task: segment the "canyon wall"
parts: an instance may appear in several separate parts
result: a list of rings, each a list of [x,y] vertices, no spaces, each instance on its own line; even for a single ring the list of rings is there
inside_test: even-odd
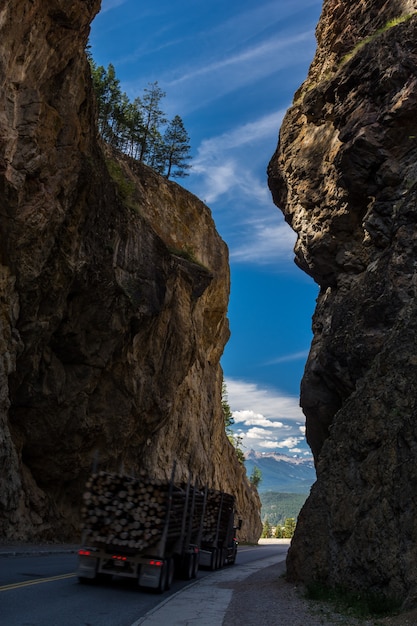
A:
[[[417,2],[413,0],[389,0],[385,2],[325,0],[317,32],[318,48],[307,79],[297,93],[282,125],[278,148],[269,165],[269,184],[275,201],[298,236],[295,251],[297,265],[321,286],[313,319],[314,336],[301,387],[301,403],[306,416],[307,438],[316,460],[317,480],[301,513],[287,561],[289,578],[379,595],[410,605],[417,604],[417,505],[415,494],[417,475],[417,304],[416,300],[417,224]]]
[[[221,356],[229,335],[228,320],[229,272],[227,248],[216,231],[209,209],[196,197],[144,165],[131,162],[100,144],[97,136],[90,75],[85,53],[91,20],[100,8],[100,0],[32,0],[1,3],[0,16],[0,437],[0,536],[4,539],[34,540],[39,539],[62,540],[79,538],[79,512],[82,490],[95,458],[103,469],[135,472],[144,467],[155,478],[169,478],[174,460],[177,464],[177,480],[186,480],[191,472],[194,481],[234,493],[243,523],[240,539],[256,541],[261,531],[259,499],[225,434],[221,400],[222,383]]]

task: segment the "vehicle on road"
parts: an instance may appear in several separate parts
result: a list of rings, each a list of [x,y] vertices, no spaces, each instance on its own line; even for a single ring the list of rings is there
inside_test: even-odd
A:
[[[175,575],[190,580],[196,576],[200,565],[215,569],[235,562],[237,547],[234,522],[235,510],[234,496],[219,491],[198,488],[189,480],[187,484],[176,485],[174,480],[175,464],[169,482],[151,480],[144,472],[139,478],[126,475],[101,471],[93,473],[87,482],[82,513],[84,525],[82,546],[78,553],[77,575],[80,582],[103,581],[115,576],[120,576],[137,579],[139,586],[154,589],[161,593],[170,588]]]

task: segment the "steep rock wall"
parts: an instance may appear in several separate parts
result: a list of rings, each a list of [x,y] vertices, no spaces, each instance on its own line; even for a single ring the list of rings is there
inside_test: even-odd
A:
[[[320,291],[313,320],[314,336],[301,387],[301,403],[306,416],[307,436],[317,464],[317,481],[300,517],[287,561],[290,578],[385,594],[409,604],[417,602],[417,539],[415,489],[417,474],[417,408],[414,391],[417,381],[416,355],[417,167],[416,111],[417,99],[417,3],[413,0],[394,0],[382,2],[326,0],[317,30],[318,48],[306,82],[300,88],[281,128],[279,146],[269,165],[269,183],[274,199],[297,234],[296,263],[319,283]]]
[[[84,51],[92,18],[99,9],[100,0],[66,0],[4,2],[0,14],[0,245],[0,533],[3,538],[25,539],[78,537],[80,498],[85,480],[96,454],[102,467],[133,472],[144,466],[155,477],[168,477],[175,459],[178,480],[186,480],[191,471],[194,480],[235,493],[243,523],[241,538],[256,541],[261,531],[259,499],[249,484],[225,435],[221,404],[222,373],[219,362],[229,331],[226,315],[229,291],[228,251],[216,231],[209,209],[191,194],[141,164],[135,164],[101,146],[96,136],[89,70]]]

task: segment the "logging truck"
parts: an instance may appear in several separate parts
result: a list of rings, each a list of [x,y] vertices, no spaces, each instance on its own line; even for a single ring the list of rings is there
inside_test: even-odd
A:
[[[82,510],[83,526],[82,546],[78,552],[77,576],[81,583],[110,580],[114,575],[136,579],[139,586],[154,589],[161,593],[170,588],[175,574],[188,580],[195,578],[200,564],[214,570],[226,563],[235,563],[237,542],[234,536],[234,497],[227,494],[206,489],[200,489],[190,484],[174,485],[175,465],[169,482],[151,480],[145,473],[135,477],[101,471],[92,474],[87,482]]]

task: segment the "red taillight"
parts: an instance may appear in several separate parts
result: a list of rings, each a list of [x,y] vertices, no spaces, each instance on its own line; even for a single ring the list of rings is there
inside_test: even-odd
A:
[[[91,552],[87,550],[81,550],[83,549],[79,550],[78,554],[81,556],[90,556],[91,554]]]
[[[149,565],[160,567],[164,566],[163,565],[163,561],[157,560],[150,560],[149,563]]]
[[[121,561],[126,561],[127,559],[127,557],[125,556],[117,555],[113,555],[112,558],[113,559]]]

